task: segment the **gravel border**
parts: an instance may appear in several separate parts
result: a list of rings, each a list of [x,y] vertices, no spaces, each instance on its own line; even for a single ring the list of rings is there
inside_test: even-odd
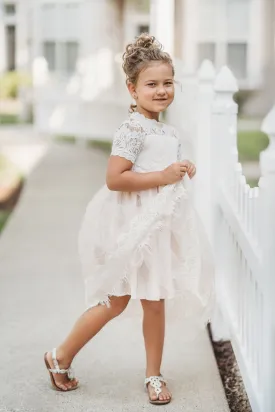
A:
[[[210,339],[213,349],[217,364],[224,388],[229,407],[231,412],[252,412],[252,410],[249,401],[242,378],[235,355],[230,341],[224,341],[214,342],[212,338],[211,326],[209,323],[208,327],[208,331]]]

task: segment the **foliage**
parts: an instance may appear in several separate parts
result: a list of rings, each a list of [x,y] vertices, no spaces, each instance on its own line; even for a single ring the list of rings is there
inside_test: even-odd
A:
[[[1,185],[10,186],[16,186],[18,183],[23,177],[20,171],[17,166],[13,164],[10,160],[1,154],[0,155],[0,187]]]
[[[251,188],[258,187],[259,183],[259,179],[247,179],[247,185],[248,183]]]
[[[239,114],[242,114],[244,106],[249,99],[255,94],[255,91],[253,90],[241,90],[236,93],[235,92],[234,99],[237,104],[238,104],[239,110]]]
[[[26,86],[30,86],[32,82],[30,74],[24,72],[20,72],[12,71],[11,72],[7,72],[0,76],[0,98],[5,99],[14,98],[18,97],[18,95],[20,87]]]
[[[13,114],[0,113],[0,125],[15,124],[19,123],[19,120],[17,115]]]
[[[10,211],[8,210],[3,210],[5,211],[0,210],[0,234],[3,229],[7,221],[10,214]]]
[[[239,161],[243,162],[248,161],[259,161],[259,155],[261,151],[265,149],[268,145],[269,141],[268,136],[264,133],[260,131],[255,130],[253,131],[238,131],[238,141]]]

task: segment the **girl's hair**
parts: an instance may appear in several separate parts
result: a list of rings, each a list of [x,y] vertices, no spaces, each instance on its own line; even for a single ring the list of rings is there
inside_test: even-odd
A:
[[[161,61],[170,64],[172,68],[173,76],[174,74],[174,68],[172,60],[169,54],[163,51],[163,46],[158,42],[154,36],[151,36],[147,33],[143,33],[137,37],[134,43],[131,43],[126,46],[126,50],[123,55],[123,63],[122,67],[126,75],[126,82],[136,84],[138,79],[139,73],[150,65],[150,62],[155,61]],[[135,105],[131,105],[130,110],[133,112],[136,107]]]

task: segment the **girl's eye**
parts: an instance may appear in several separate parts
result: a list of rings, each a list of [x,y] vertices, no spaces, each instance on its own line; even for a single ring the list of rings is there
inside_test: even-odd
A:
[[[155,83],[150,83],[147,85],[151,86],[155,86]]]
[[[167,82],[166,85],[173,85],[173,82]]]

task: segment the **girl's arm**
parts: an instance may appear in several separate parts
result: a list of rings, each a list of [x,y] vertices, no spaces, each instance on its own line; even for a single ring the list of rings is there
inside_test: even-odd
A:
[[[153,172],[145,173],[139,173],[131,171],[133,164],[132,162],[122,157],[116,156],[110,156],[108,164],[106,179],[106,183],[109,189],[115,191],[136,191],[145,190],[153,188],[167,184],[167,179],[164,171]]]
[[[117,156],[111,156],[109,160],[106,179],[106,182],[109,189],[115,191],[120,191],[133,192],[157,187],[178,182],[183,178],[187,171],[188,162],[177,162],[170,165],[162,171],[143,173],[139,173],[131,171],[133,163],[127,159]]]

